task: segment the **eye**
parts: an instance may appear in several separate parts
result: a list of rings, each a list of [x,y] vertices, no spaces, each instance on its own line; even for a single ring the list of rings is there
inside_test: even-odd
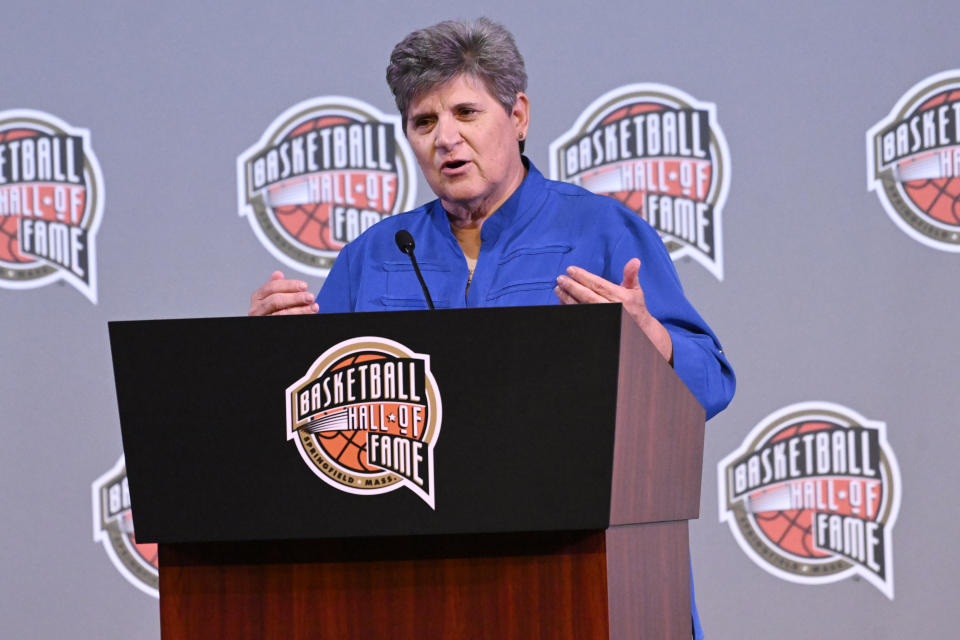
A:
[[[420,116],[413,118],[412,122],[413,126],[416,130],[421,131],[427,130],[432,126],[435,121],[435,118],[431,116]]]

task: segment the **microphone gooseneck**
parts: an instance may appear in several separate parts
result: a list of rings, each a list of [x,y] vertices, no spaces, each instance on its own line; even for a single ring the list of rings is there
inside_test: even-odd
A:
[[[423,291],[428,306],[431,310],[435,309],[433,302],[423,278],[414,254],[415,243],[411,234],[405,229],[401,229],[395,233],[395,241],[399,250],[410,258],[416,275]]]

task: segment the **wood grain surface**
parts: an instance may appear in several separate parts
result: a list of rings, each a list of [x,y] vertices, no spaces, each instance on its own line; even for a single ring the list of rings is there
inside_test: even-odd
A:
[[[603,532],[464,536],[215,545],[161,545],[161,622],[163,639],[222,638],[348,639],[463,638],[518,640],[536,638],[576,639],[608,637],[605,543]]]

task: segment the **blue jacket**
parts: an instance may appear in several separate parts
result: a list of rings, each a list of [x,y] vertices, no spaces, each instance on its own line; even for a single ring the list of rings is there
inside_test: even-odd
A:
[[[338,312],[419,309],[427,306],[408,257],[398,250],[394,237],[397,230],[407,229],[415,239],[418,262],[436,307],[449,308],[559,304],[553,290],[557,277],[573,264],[619,284],[625,263],[635,256],[642,260],[639,278],[649,310],[672,335],[674,369],[704,407],[708,419],[728,405],[734,393],[735,377],[714,333],[686,299],[672,261],[657,233],[640,217],[610,197],[597,195],[571,184],[547,180],[531,163],[521,187],[482,225],[480,255],[468,290],[468,267],[439,200],[383,220],[344,247],[317,298],[321,313]]]

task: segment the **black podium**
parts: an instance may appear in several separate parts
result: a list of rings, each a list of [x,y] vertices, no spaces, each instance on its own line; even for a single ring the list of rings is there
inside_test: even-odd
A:
[[[111,322],[110,331],[125,456],[138,541],[160,542],[160,607],[163,638],[690,638],[687,520],[698,516],[704,421],[703,409],[618,304],[562,307],[497,308],[285,317]]]

